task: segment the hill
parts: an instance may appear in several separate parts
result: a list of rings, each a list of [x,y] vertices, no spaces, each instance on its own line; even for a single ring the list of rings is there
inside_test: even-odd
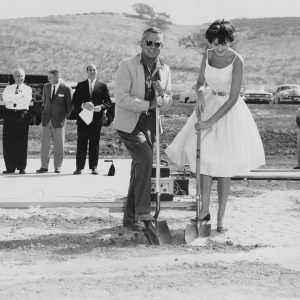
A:
[[[115,73],[117,69],[119,61],[139,52],[139,42],[141,31],[146,28],[145,20],[130,17],[122,14],[102,13],[90,13],[92,14],[69,15],[32,18],[0,20],[0,45],[1,49],[0,64],[0,73],[9,73],[14,66],[19,65],[23,66],[27,73],[46,74],[49,69],[54,68],[61,70],[64,78],[70,81],[78,81],[85,78],[85,67],[87,63],[92,62],[99,66],[99,75],[113,89]],[[300,44],[299,34],[300,18],[269,18],[265,19],[239,19],[233,20],[239,30],[239,40],[237,48],[245,58],[245,86],[263,85],[268,89],[273,91],[276,85],[286,82],[294,82],[299,83],[300,73],[300,56],[299,52]],[[195,32],[205,25],[200,26],[189,26],[172,24],[166,32],[166,41],[162,54],[172,68],[173,90],[180,90],[189,89],[196,80],[201,58],[201,51],[196,49],[187,49],[178,45],[178,40]]]

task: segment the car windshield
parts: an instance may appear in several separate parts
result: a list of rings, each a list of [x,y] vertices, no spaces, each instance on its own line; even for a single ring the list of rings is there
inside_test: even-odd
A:
[[[282,86],[278,88],[277,92],[284,91],[282,90],[296,89],[300,89],[300,85],[284,85],[286,86]]]
[[[286,89],[291,89],[291,86],[285,86],[281,87],[277,90],[279,91],[288,90]]]

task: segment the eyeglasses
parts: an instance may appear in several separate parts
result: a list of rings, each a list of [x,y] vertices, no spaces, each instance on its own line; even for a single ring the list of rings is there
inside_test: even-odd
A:
[[[151,45],[152,47],[153,43],[156,48],[160,48],[163,44],[162,42],[154,42],[150,40],[142,40],[145,42],[146,46],[150,47]]]

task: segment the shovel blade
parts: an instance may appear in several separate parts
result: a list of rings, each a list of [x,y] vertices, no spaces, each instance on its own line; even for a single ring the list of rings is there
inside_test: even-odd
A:
[[[185,230],[185,240],[188,245],[197,246],[206,246],[209,244],[211,231],[211,225],[209,224],[204,224],[200,223],[200,225],[198,222],[194,224],[187,224]]]
[[[172,238],[166,221],[156,221],[156,227],[158,238],[161,246],[162,245],[172,244]]]
[[[148,221],[144,221],[145,225],[145,229],[144,231],[146,236],[148,240],[151,245],[161,245],[172,244],[172,238],[166,221],[155,221],[155,225],[154,226],[153,222]]]

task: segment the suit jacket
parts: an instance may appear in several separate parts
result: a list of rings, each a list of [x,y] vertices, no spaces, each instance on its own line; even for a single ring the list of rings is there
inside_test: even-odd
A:
[[[120,64],[117,74],[114,94],[115,98],[115,116],[113,124],[113,128],[124,132],[131,133],[136,126],[142,112],[144,112],[148,110],[150,102],[145,100],[144,101],[145,91],[145,79],[144,68],[141,62],[141,54],[139,54],[132,58],[124,60]],[[172,101],[171,90],[171,75],[169,66],[163,63],[159,71],[160,80],[164,88],[163,106],[169,105]]]
[[[101,82],[98,80],[95,81],[94,89],[91,96],[89,90],[89,80],[84,80],[86,81],[79,82],[76,88],[74,93],[72,102],[74,106],[73,114],[77,117],[77,124],[80,126],[101,127],[102,125],[103,113],[106,109],[110,108],[112,104],[108,89],[106,84]],[[84,102],[88,102],[90,101],[96,106],[101,105],[101,112],[94,112],[92,121],[88,126],[78,115],[82,110],[81,106]]]
[[[73,109],[71,92],[71,88],[61,81],[60,84],[56,92],[53,101],[51,98],[51,84],[49,83],[45,84],[43,88],[42,101],[43,101],[42,122],[42,126],[47,126],[47,125],[51,119],[52,124],[54,128],[62,128],[65,124],[66,120]]]

